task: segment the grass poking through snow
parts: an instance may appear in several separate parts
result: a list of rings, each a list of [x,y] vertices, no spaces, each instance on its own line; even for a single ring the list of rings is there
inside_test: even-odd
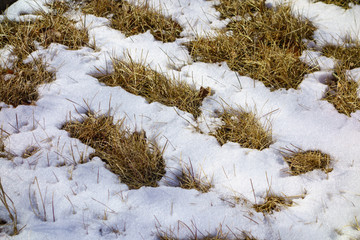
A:
[[[8,69],[0,69],[0,101],[17,108],[18,105],[27,105],[35,103],[39,96],[37,89],[41,84],[52,82],[53,78],[52,74],[48,72],[38,59],[33,61],[33,62],[25,64],[21,61],[17,61],[14,66]]]
[[[349,5],[350,3],[360,5],[360,0],[316,0],[313,2],[323,2],[327,4],[332,4],[345,8],[345,9],[349,9]]]
[[[191,113],[196,119],[201,113],[200,108],[202,101],[207,95],[202,94],[202,92],[196,90],[184,82],[177,81],[173,79],[169,79],[163,75],[141,64],[134,62],[131,58],[128,62],[113,59],[114,72],[112,73],[98,78],[100,82],[104,82],[107,86],[119,86],[133,94],[143,96],[150,102],[156,101],[165,105],[180,108],[178,109]]]
[[[87,0],[83,2],[82,11],[87,14],[92,14],[99,17],[110,17],[111,21],[111,27],[120,31],[126,35],[127,37],[133,35],[146,32],[146,31],[150,30],[151,34],[158,40],[165,42],[173,42],[179,37],[182,30],[181,26],[170,18],[165,17],[149,7],[145,0],[142,6],[135,6],[123,0],[118,1],[110,0],[97,0],[95,1]]]
[[[253,207],[257,212],[261,212],[264,214],[270,214],[274,212],[272,211],[280,211],[282,207],[287,207],[292,206],[292,200],[288,198],[283,196],[279,196],[270,194],[267,194],[263,203],[259,204],[254,204]]]
[[[328,78],[326,84],[329,86],[327,90],[323,99],[333,104],[337,111],[346,115],[349,116],[354,112],[360,109],[360,99],[358,95],[358,91],[359,85],[355,80],[351,78],[347,71],[356,68],[360,68],[360,42],[349,42],[339,46],[329,45],[323,47],[322,51],[325,56],[336,59],[337,65],[332,76],[333,77]]]
[[[318,169],[326,173],[333,171],[329,166],[331,162],[331,157],[328,155],[316,150],[312,150],[306,151],[299,149],[297,151],[289,149],[285,149],[282,153],[285,161],[288,163],[290,172],[293,175],[298,175],[302,174]]]
[[[220,32],[217,37],[201,37],[186,44],[192,57],[197,61],[211,62],[212,63],[225,61],[230,69],[239,73],[261,81],[268,87],[274,90],[282,88],[288,89],[292,87],[296,89],[301,82],[305,74],[309,73],[312,70],[306,64],[300,61],[299,56],[306,47],[302,39],[311,39],[315,28],[309,21],[293,15],[289,6],[281,5],[276,6],[275,9],[269,8],[265,5],[265,1],[247,0],[242,1],[226,0],[221,0],[220,4],[217,8],[223,18],[228,18],[232,19],[224,31]]]
[[[95,149],[96,151],[91,157],[97,156],[107,163],[110,170],[119,176],[122,183],[127,184],[130,189],[137,189],[143,186],[149,186],[156,187],[158,181],[162,178],[165,173],[165,163],[162,157],[162,152],[155,143],[147,140],[145,132],[138,133],[138,132],[131,133],[124,125],[124,119],[115,123],[112,116],[99,116],[89,113],[88,116],[83,118],[82,121],[69,121],[62,128],[69,132],[71,137],[76,138]]]
[[[222,145],[229,141],[239,143],[242,147],[247,148],[262,150],[269,147],[273,143],[271,129],[270,125],[263,127],[254,113],[241,110],[229,109],[231,110],[226,110],[219,116],[224,123],[215,131],[217,132],[210,134],[215,136],[219,143]]]

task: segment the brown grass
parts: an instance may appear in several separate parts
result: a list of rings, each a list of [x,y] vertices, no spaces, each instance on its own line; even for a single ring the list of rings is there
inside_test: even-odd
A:
[[[284,151],[281,151],[283,155],[285,162],[287,162],[289,166],[290,173],[293,175],[298,175],[302,174],[318,169],[323,171],[327,174],[333,170],[329,166],[332,160],[330,156],[321,152],[317,150],[313,150],[305,151],[298,148],[297,151],[289,149],[285,149]]]
[[[254,204],[253,207],[257,212],[261,212],[264,214],[270,214],[274,212],[275,211],[280,211],[282,207],[287,207],[292,206],[293,203],[292,200],[284,196],[278,196],[271,194],[268,193],[266,197],[264,202],[260,204]]]
[[[349,4],[351,3],[359,5],[360,4],[360,0],[317,0],[314,2],[323,2],[327,4],[334,4],[338,6],[342,7],[346,9],[349,9]]]
[[[327,85],[329,86],[327,90],[323,99],[327,101],[332,104],[339,113],[342,113],[350,117],[352,113],[360,109],[360,99],[357,92],[358,92],[359,84],[352,79],[349,78],[346,74],[346,70],[342,70],[339,68],[337,68],[330,78],[327,79]]]
[[[179,222],[189,231],[190,235],[185,239],[188,240],[227,240],[231,239],[236,240],[256,240],[256,238],[255,238],[249,234],[243,231],[242,233],[237,235],[233,232],[230,228],[228,232],[224,232],[221,225],[219,229],[218,228],[215,234],[204,234],[199,231],[195,225],[192,230],[189,226],[182,222]],[[164,232],[158,228],[158,239],[161,240],[180,240],[173,231]]]
[[[119,60],[113,60],[114,71],[113,73],[97,78],[102,82],[109,86],[120,86],[127,91],[133,94],[145,97],[150,102],[159,102],[165,105],[180,108],[178,109],[191,113],[196,119],[201,113],[200,108],[202,101],[207,95],[203,95],[201,91],[199,92],[184,82],[177,81],[172,79],[169,79],[163,75],[141,64],[136,63],[131,59],[127,62]]]
[[[99,0],[95,1],[87,0],[83,2],[82,11],[87,14],[92,14],[99,17],[109,17],[111,20],[111,27],[124,33],[127,37],[133,35],[146,32],[146,31],[150,30],[151,34],[158,40],[165,42],[173,42],[179,37],[182,30],[181,26],[170,18],[164,16],[149,8],[145,0],[143,5],[139,6],[136,6],[122,0],[118,1],[108,0]]]
[[[11,221],[11,223],[9,223],[12,227],[11,232],[8,234],[13,235],[18,235],[21,230],[22,229],[19,230],[17,226],[18,222],[17,217],[17,212],[13,201],[12,200],[5,191],[0,178],[0,201],[8,214],[8,216]],[[6,222],[0,220],[0,226],[2,222],[3,223],[6,224]]]
[[[331,77],[327,79],[326,84],[329,86],[325,95],[323,99],[333,104],[339,113],[342,113],[348,116],[353,112],[360,110],[360,98],[358,97],[357,90],[360,85],[345,72],[349,70],[360,67],[360,41],[353,42],[349,41],[348,42],[339,46],[332,45],[328,45],[322,48],[322,52],[325,56],[336,59],[337,65]]]
[[[12,68],[6,69],[0,69],[0,101],[13,106],[35,104],[39,97],[37,89],[42,84],[51,82],[53,79],[53,75],[46,70],[39,60],[35,60],[35,61],[27,64],[17,61]]]
[[[194,189],[200,192],[205,193],[209,192],[212,186],[211,181],[207,176],[201,176],[201,172],[195,174],[192,164],[190,160],[190,164],[186,164],[182,163],[182,167],[180,171],[179,169],[179,174],[175,174],[176,176],[175,182],[172,178],[170,182],[169,182],[171,186],[180,187],[184,189]]]
[[[264,127],[262,126],[254,113],[241,110],[229,109],[231,110],[225,110],[220,116],[221,120],[223,121],[223,125],[218,128],[215,133],[211,133],[211,135],[215,136],[219,143],[222,145],[229,141],[239,143],[241,147],[262,150],[269,147],[273,143],[271,129],[270,125]]]
[[[265,85],[273,90],[283,88],[287,89],[292,88],[296,89],[301,82],[305,74],[309,73],[312,70],[307,65],[298,59],[302,52],[306,47],[302,39],[311,39],[315,29],[308,20],[301,20],[297,17],[292,15],[290,7],[282,5],[276,6],[276,10],[265,7],[265,1],[246,0],[242,1],[226,0],[220,0],[221,4],[216,8],[221,12],[223,18],[229,18],[235,16],[241,16],[240,20],[234,20],[229,23],[224,31],[219,33],[218,37],[201,37],[186,44],[191,55],[195,60],[214,63],[225,61],[232,70],[237,72],[241,75],[246,75],[258,80],[262,81]]]
[[[83,118],[82,121],[70,121],[65,124],[62,129],[68,131],[71,137],[76,138],[95,149],[95,153],[90,156],[91,158],[96,156],[100,158],[108,164],[109,169],[120,177],[121,182],[127,184],[130,189],[137,189],[143,186],[147,186],[156,187],[158,181],[162,178],[165,173],[165,163],[162,157],[162,152],[155,143],[147,140],[145,132],[137,132],[131,133],[124,125],[124,119],[115,123],[113,117],[109,116],[99,116],[89,113],[88,116]]]
[[[54,11],[49,13],[38,12],[39,18],[32,21],[26,21],[14,22],[7,19],[1,22],[0,31],[0,48],[4,47],[7,43],[15,47],[13,53],[21,60],[25,59],[30,53],[36,50],[35,40],[44,47],[48,47],[53,42],[59,43],[69,47],[69,49],[77,49],[88,45],[88,34],[86,29],[77,29],[75,26],[75,22],[62,15],[68,10],[68,6],[59,2],[56,2],[50,6]]]

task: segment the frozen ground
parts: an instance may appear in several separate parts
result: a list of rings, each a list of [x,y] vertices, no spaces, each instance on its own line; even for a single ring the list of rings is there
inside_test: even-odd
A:
[[[321,71],[307,76],[297,90],[280,90],[272,92],[261,83],[247,77],[238,76],[228,68],[225,63],[213,64],[194,62],[181,43],[193,36],[194,30],[204,34],[225,26],[214,7],[214,1],[196,0],[149,0],[150,3],[181,24],[184,29],[182,38],[172,43],[163,43],[155,40],[149,32],[126,38],[121,32],[109,28],[107,20],[90,16],[73,15],[89,27],[90,39],[94,39],[100,52],[87,48],[71,51],[58,44],[52,44],[48,49],[40,49],[31,54],[35,57],[41,56],[56,73],[56,81],[40,87],[40,98],[34,106],[4,106],[0,112],[0,123],[3,129],[11,135],[5,139],[6,150],[18,156],[11,161],[0,157],[0,176],[5,189],[14,202],[18,213],[19,227],[26,225],[19,235],[12,237],[0,235],[4,239],[130,239],[156,239],[156,226],[165,231],[171,228],[181,238],[190,234],[185,225],[192,229],[196,228],[203,233],[215,233],[221,224],[225,232],[229,229],[235,233],[248,232],[258,239],[315,239],[319,240],[360,238],[360,233],[351,226],[360,216],[360,110],[348,117],[338,113],[331,104],[321,99],[327,87],[319,80],[328,74],[334,62],[314,52],[302,55],[306,61],[310,55],[321,65]],[[195,172],[200,171],[211,179],[214,186],[209,193],[200,193],[196,191],[167,186],[164,179],[157,188],[144,187],[137,190],[129,190],[116,176],[106,169],[104,164],[98,157],[84,164],[72,165],[73,157],[77,161],[82,152],[88,154],[93,151],[60,129],[70,115],[77,116],[78,112],[84,112],[85,102],[101,114],[110,110],[117,120],[126,116],[126,125],[132,129],[144,129],[149,138],[155,138],[160,146],[168,145],[164,154],[168,171],[167,176],[171,176],[171,170],[180,168],[180,162],[192,162]],[[125,58],[128,53],[136,60],[143,60],[153,68],[175,76],[196,86],[210,86],[216,94],[204,100],[200,125],[205,133],[220,120],[214,118],[214,110],[221,110],[221,99],[231,106],[257,111],[260,117],[270,112],[274,141],[269,149],[261,151],[243,148],[233,142],[220,146],[214,137],[196,132],[192,125],[196,124],[191,114],[157,103],[148,103],[144,98],[130,94],[119,87],[107,87],[88,74],[96,73],[96,68],[105,69],[111,65],[111,57]],[[294,9],[312,20],[318,29],[315,35],[316,43],[339,42],[349,35],[360,40],[360,4],[346,11],[339,7],[320,3],[310,3],[306,0],[294,0]],[[334,170],[328,174],[316,170],[299,176],[292,176],[287,173],[288,167],[278,150],[295,145],[305,150],[319,150],[330,155],[334,160],[331,166]],[[293,196],[294,206],[266,216],[251,209],[251,203],[262,202],[270,186],[273,193]],[[14,19],[41,6],[41,1],[29,0],[19,0],[6,12],[9,18]],[[40,151],[26,159],[19,156],[30,146],[40,147]],[[30,198],[39,204],[40,217],[36,216],[30,206]],[[247,203],[232,204],[234,195],[247,199]],[[0,205],[0,217],[7,218],[6,210]],[[359,82],[360,68],[351,71]],[[1,50],[2,61],[6,61],[6,50]],[[43,221],[45,209],[47,221]],[[44,201],[42,205],[40,191]],[[64,161],[69,164],[61,166]]]

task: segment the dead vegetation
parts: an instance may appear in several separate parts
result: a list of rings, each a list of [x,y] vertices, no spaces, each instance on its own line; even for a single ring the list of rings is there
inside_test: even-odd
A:
[[[303,39],[311,39],[315,28],[308,20],[293,15],[290,6],[280,5],[270,8],[265,5],[265,1],[246,0],[242,1],[225,0],[221,0],[217,9],[221,14],[222,18],[228,18],[232,19],[224,31],[220,32],[217,37],[199,37],[195,40],[188,43],[186,45],[192,57],[197,61],[201,61],[213,63],[218,62],[226,62],[230,69],[239,73],[261,81],[268,87],[274,90],[282,88],[288,89],[292,87],[296,89],[303,79],[304,75],[312,71],[309,66],[300,61],[299,57],[306,46]]]
[[[200,107],[203,100],[208,94],[204,94],[204,91],[198,91],[186,83],[172,79],[169,79],[165,76],[152,69],[134,61],[130,57],[129,61],[123,61],[114,59],[113,62],[114,72],[103,76],[97,77],[99,81],[104,83],[109,86],[119,86],[129,92],[146,98],[150,103],[155,101],[168,106],[176,107],[183,111],[190,112],[196,119],[201,113]]]
[[[349,7],[350,5],[348,4],[353,4],[358,5],[360,4],[360,0],[316,0],[313,2],[322,2],[328,4],[332,4],[345,8],[343,9],[348,9],[351,7]]]
[[[181,26],[170,18],[169,17],[165,17],[149,7],[146,1],[141,5],[133,5],[123,0],[118,1],[110,0],[98,0],[96,1],[86,0],[82,2],[81,10],[86,14],[92,14],[99,17],[111,18],[111,27],[124,33],[127,37],[133,35],[146,32],[148,29],[157,40],[165,42],[173,42],[179,37],[182,30]]]
[[[217,142],[222,145],[229,141],[237,143],[244,148],[248,148],[262,150],[269,147],[273,143],[271,129],[270,124],[264,127],[259,121],[257,117],[254,113],[242,110],[230,109],[225,111],[219,116],[223,123],[214,133],[210,133],[219,141]]]
[[[6,104],[15,106],[26,104],[33,104],[39,97],[37,90],[41,84],[52,82],[53,78],[52,74],[46,70],[46,66],[42,63],[40,59],[33,59],[32,62],[24,62],[32,52],[38,49],[38,45],[46,48],[54,42],[66,45],[71,49],[77,49],[88,45],[88,35],[86,29],[76,29],[74,21],[70,20],[64,14],[68,9],[67,5],[56,2],[49,6],[54,9],[51,13],[38,12],[38,18],[34,20],[16,22],[6,19],[1,22],[0,29],[0,49],[8,45],[12,46],[11,52],[14,57],[13,62],[9,62],[5,69],[0,69],[0,101],[5,102]]]
[[[158,181],[162,178],[165,173],[165,163],[162,156],[162,152],[156,144],[156,143],[148,140],[145,132],[135,132],[131,133],[124,125],[124,119],[120,120],[115,123],[113,117],[109,116],[97,116],[89,112],[81,121],[71,120],[66,123],[62,128],[70,133],[71,137],[76,138],[95,149],[95,153],[89,158],[98,157],[107,163],[110,170],[119,176],[121,182],[127,184],[130,189],[137,189],[143,186],[147,186],[156,187]]]
[[[221,225],[220,226],[216,231],[215,233],[204,233],[200,232],[194,223],[192,227],[190,227],[186,224],[185,223],[180,221],[178,225],[184,226],[187,231],[189,232],[189,234],[186,238],[182,238],[182,239],[193,240],[226,240],[230,239],[237,240],[257,240],[252,235],[244,231],[241,232],[241,234],[235,234],[230,228],[226,233],[223,229]],[[181,238],[177,237],[174,231],[172,230],[165,231],[161,230],[159,226],[157,226],[157,235],[159,240],[181,240]],[[178,226],[178,231],[180,228],[180,226]]]
[[[181,187],[179,188],[188,189],[194,189],[202,193],[206,193],[209,192],[212,186],[211,179],[209,179],[206,175],[202,176],[201,172],[195,172],[191,161],[190,160],[189,164],[182,163],[181,169],[174,173],[175,177],[175,179],[171,179],[168,181],[170,186]]]
[[[329,155],[325,154],[320,151],[316,150],[311,150],[305,151],[299,148],[296,150],[292,150],[287,148],[280,152],[283,154],[284,159],[288,164],[291,175],[298,175],[302,174],[318,169],[326,173],[333,171],[329,166],[331,162],[331,158]]]
[[[7,224],[8,225],[12,228],[8,231],[4,230],[10,235],[18,235],[21,230],[22,229],[18,229],[18,225],[17,212],[14,203],[7,193],[5,191],[0,178],[0,201],[8,214],[8,217],[10,221],[8,222],[2,219],[0,219],[0,233],[1,232],[3,227],[1,225],[4,225],[5,228]]]
[[[274,212],[275,211],[279,211],[284,207],[288,207],[292,206],[293,201],[285,196],[279,196],[272,194],[270,194],[268,193],[264,200],[264,202],[260,204],[254,204],[253,207],[257,212],[261,212],[264,214],[270,214]]]

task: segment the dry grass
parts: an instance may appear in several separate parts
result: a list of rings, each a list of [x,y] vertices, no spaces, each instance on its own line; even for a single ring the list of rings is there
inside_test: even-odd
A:
[[[214,63],[225,61],[232,70],[237,72],[241,75],[246,75],[258,80],[262,81],[265,85],[273,90],[283,88],[287,89],[292,88],[296,89],[301,82],[305,74],[309,73],[312,70],[307,65],[299,60],[302,50],[306,49],[303,39],[311,39],[315,28],[308,20],[301,20],[297,17],[292,15],[290,7],[282,5],[276,6],[276,10],[266,7],[264,1],[246,0],[242,1],[226,0],[220,0],[221,4],[216,8],[221,12],[223,18],[231,18],[237,16],[242,18],[234,19],[227,25],[225,32],[220,32],[217,37],[200,37],[196,40],[186,44],[190,53],[195,60]]]
[[[17,108],[18,105],[25,105],[34,104],[39,97],[37,89],[42,84],[51,82],[53,79],[53,75],[46,70],[39,60],[36,60],[32,62],[25,64],[21,61],[17,61],[12,68],[6,69],[0,69],[0,101]]]
[[[284,151],[281,151],[283,155],[285,162],[287,162],[289,166],[290,173],[293,175],[298,175],[302,174],[318,169],[328,173],[332,171],[332,168],[328,168],[331,162],[331,157],[328,155],[316,150],[305,151],[298,148],[297,151],[289,149],[285,149]]]
[[[12,227],[11,232],[8,234],[12,235],[16,235],[19,234],[20,231],[17,226],[18,223],[17,218],[17,212],[14,203],[10,197],[6,193],[1,182],[1,177],[0,179],[0,201],[4,207],[8,214],[8,216],[11,221],[11,223],[9,223]],[[6,224],[7,224],[6,221],[1,221],[0,219],[0,226],[1,224],[1,223]]]
[[[329,86],[325,95],[323,99],[333,104],[339,113],[342,113],[348,116],[353,112],[360,110],[360,99],[358,96],[358,92],[359,84],[346,73],[347,70],[349,70],[360,67],[360,42],[352,42],[350,41],[340,46],[328,45],[322,48],[322,53],[327,57],[333,58],[337,60],[337,65],[331,77],[327,79],[326,84]]]
[[[285,196],[275,196],[277,195],[267,193],[266,197],[264,202],[260,204],[254,204],[253,207],[257,212],[261,212],[264,214],[270,214],[274,212],[275,211],[280,211],[282,207],[287,207],[292,206],[293,203],[291,199],[290,199]]]
[[[231,239],[236,240],[256,240],[256,238],[255,238],[249,234],[243,231],[239,236],[229,229],[229,231],[228,232],[224,232],[221,225],[219,229],[218,228],[215,234],[211,234],[207,233],[206,234],[202,233],[198,230],[196,226],[193,226],[193,228],[191,228],[183,222],[179,222],[189,231],[190,235],[190,236],[186,237],[186,240],[227,240]],[[174,231],[170,231],[172,230],[166,232],[161,230],[158,227],[158,234],[157,232],[158,238],[160,240],[179,240],[181,239],[175,235]]]
[[[347,76],[346,71],[339,68],[337,68],[330,78],[327,79],[327,85],[329,86],[327,90],[323,99],[334,105],[335,109],[340,113],[342,113],[350,117],[352,113],[360,109],[360,99],[358,96],[358,92],[359,84],[352,79]]]
[[[141,64],[136,63],[131,58],[129,61],[113,60],[114,72],[110,74],[97,78],[102,82],[109,86],[120,86],[127,91],[133,94],[145,97],[150,102],[159,102],[165,105],[180,108],[178,109],[191,113],[196,119],[201,113],[200,108],[202,101],[209,93],[205,95],[203,91],[199,92],[184,82],[177,81],[173,79],[168,79],[163,75]]]
[[[179,37],[182,30],[181,26],[177,23],[169,18],[165,17],[154,10],[150,9],[145,0],[142,6],[136,6],[122,0],[118,1],[110,0],[96,0],[98,1],[85,0],[83,2],[82,11],[87,14],[92,14],[99,17],[110,17],[111,21],[111,27],[122,32],[127,36],[143,33],[149,30],[156,39],[165,42],[173,42]]]
[[[14,46],[13,54],[19,58],[19,61],[23,60],[32,52],[36,50],[36,45],[35,41],[44,47],[48,47],[53,42],[59,43],[69,47],[69,49],[77,49],[88,45],[88,34],[86,29],[77,29],[75,26],[75,22],[63,15],[68,9],[67,5],[60,2],[56,2],[49,6],[54,10],[50,13],[38,12],[39,18],[31,21],[26,21],[14,22],[7,19],[1,22],[0,31],[0,48],[4,47],[7,44]]]
[[[147,186],[156,187],[158,181],[162,178],[165,173],[165,164],[162,156],[162,152],[155,143],[147,140],[145,132],[136,132],[132,133],[124,127],[124,120],[113,123],[113,117],[109,116],[99,116],[89,113],[88,116],[83,118],[82,121],[70,121],[65,124],[62,129],[68,131],[71,137],[76,138],[95,149],[95,153],[90,157],[98,157],[105,161],[112,172],[119,175],[121,182],[127,184],[130,189],[137,189],[143,186]]]
[[[181,170],[179,170],[179,174],[174,174],[176,175],[176,179],[171,179],[171,181],[169,182],[171,186],[180,187],[184,189],[195,189],[200,192],[205,193],[209,192],[212,186],[211,181],[212,180],[209,180],[207,176],[201,176],[201,173],[195,173],[192,165],[191,160],[189,164],[184,164],[183,162]]]
[[[272,136],[271,129],[270,125],[263,127],[254,113],[241,110],[229,109],[231,110],[225,110],[220,116],[221,120],[223,121],[223,125],[218,128],[215,133],[211,133],[211,135],[215,136],[219,143],[222,145],[229,141],[239,143],[242,147],[247,148],[262,150],[269,147],[272,143]]]
[[[342,7],[346,9],[349,9],[349,5],[350,3],[359,5],[360,4],[360,0],[317,0],[314,2],[323,2],[327,4],[334,4],[338,6]]]

